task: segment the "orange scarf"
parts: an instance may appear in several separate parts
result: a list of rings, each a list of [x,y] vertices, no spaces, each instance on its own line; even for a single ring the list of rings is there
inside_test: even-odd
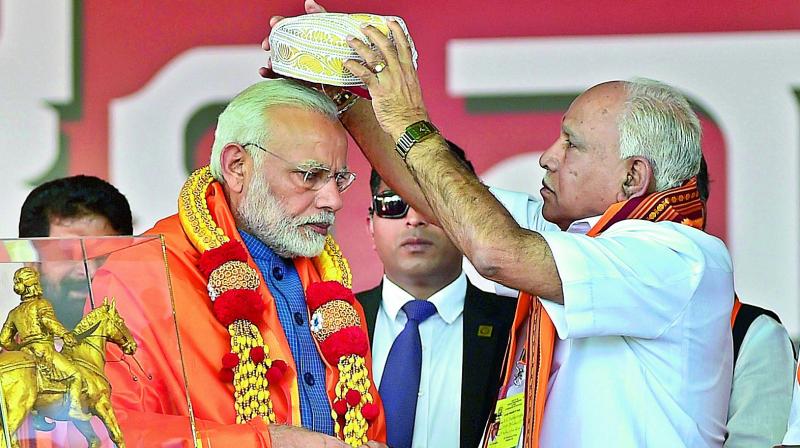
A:
[[[530,321],[527,339],[525,408],[524,427],[524,448],[538,448],[543,419],[556,336],[555,328],[539,299],[521,291],[509,343],[504,370],[504,389],[511,382],[517,345],[518,333],[526,321]],[[671,221],[702,229],[705,218],[705,210],[698,193],[696,179],[692,178],[682,186],[617,203],[609,207],[595,226],[586,235],[594,238],[617,222],[628,219],[640,219],[654,222]]]

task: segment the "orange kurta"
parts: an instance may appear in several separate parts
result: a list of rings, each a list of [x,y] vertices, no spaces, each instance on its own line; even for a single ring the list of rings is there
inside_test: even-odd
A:
[[[113,399],[129,446],[183,446],[189,433],[188,404],[168,299],[153,297],[159,293],[148,278],[164,278],[155,262],[141,266],[116,260],[112,257],[95,277],[93,288],[101,294],[115,295],[120,313],[134,331],[140,349],[136,356],[153,379],[141,378],[133,382],[128,368],[120,363],[107,364],[106,370],[113,385]],[[226,328],[214,317],[205,279],[196,266],[200,255],[186,236],[176,214],[158,222],[147,234],[163,234],[176,318],[191,403],[199,438],[204,446],[270,447],[270,440],[265,423],[258,418],[245,425],[235,425],[233,385],[218,378],[222,356],[230,351],[230,337]],[[276,305],[262,277],[258,292],[265,300],[263,319],[257,323],[272,358],[286,361],[288,368],[282,379],[269,385],[277,423],[301,426],[296,367],[278,317]],[[242,243],[221,188],[216,182],[208,189],[207,200],[209,209],[217,224],[232,239]],[[381,413],[370,425],[367,435],[370,440],[385,441],[385,421],[380,399],[374,384],[369,388]],[[305,289],[320,277],[311,260],[297,257],[295,265]],[[334,390],[339,370],[322,359],[326,367],[326,382],[329,398],[335,397]],[[141,259],[158,257],[154,245],[141,249]],[[355,307],[361,319],[361,327],[366,332],[365,318],[361,306],[356,302]],[[248,255],[248,264],[260,274],[253,260]],[[367,353],[366,360],[371,374],[371,354]]]

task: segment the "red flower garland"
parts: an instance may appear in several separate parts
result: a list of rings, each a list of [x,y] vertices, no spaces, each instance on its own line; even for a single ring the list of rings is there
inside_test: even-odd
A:
[[[264,304],[258,292],[250,289],[233,289],[220,294],[213,303],[213,312],[218,320],[226,327],[240,319],[255,322],[262,316]],[[349,326],[336,331],[319,344],[321,353],[330,364],[336,365],[343,356],[354,355],[365,357],[370,344],[365,333],[359,326]],[[241,243],[231,240],[216,248],[203,252],[198,261],[198,268],[208,279],[213,271],[228,261],[247,262],[247,253]],[[356,301],[352,291],[336,281],[313,282],[306,291],[307,304],[312,313],[324,304],[337,300],[341,300],[351,305]],[[351,389],[346,392],[344,399],[336,400],[333,404],[334,411],[343,418],[348,409],[358,405],[362,398],[361,392]],[[238,355],[232,352],[224,355],[219,376],[222,381],[229,383],[234,379],[234,369],[240,360]],[[276,384],[285,374],[288,366],[283,360],[273,360],[265,375],[269,383]],[[378,406],[367,402],[362,409],[362,414],[366,420],[374,420],[379,413]],[[250,359],[257,365],[267,358],[263,347],[253,347],[249,353]]]
[[[258,346],[250,349],[249,355],[252,361],[256,364],[260,364],[265,358],[265,352],[263,346]]]
[[[256,323],[260,318],[264,309],[264,303],[257,291],[246,289],[232,289],[220,295],[213,303],[213,312],[217,319],[226,327],[235,321],[241,319]]]
[[[315,282],[309,285],[306,291],[306,300],[308,307],[312,313],[321,306],[326,303],[335,300],[342,300],[352,305],[355,301],[355,297],[352,291],[336,281],[326,281],[322,282]]]
[[[220,370],[219,375],[220,380],[225,383],[229,383],[233,382],[234,378],[234,374],[233,369],[228,368],[224,368]]]
[[[373,403],[368,403],[363,406],[362,410],[362,414],[365,419],[372,421],[378,416],[379,410],[378,406]]]
[[[216,248],[208,250],[202,253],[198,261],[198,267],[201,273],[208,279],[212,271],[228,261],[236,261],[247,262],[247,253],[244,247],[237,241],[231,240]]]
[[[319,344],[322,353],[325,358],[330,364],[334,365],[338,364],[339,359],[343,356],[354,354],[364,357],[366,356],[369,346],[366,334],[360,327],[352,326],[341,329],[330,336]]]
[[[271,367],[267,370],[266,375],[267,378],[270,383],[274,383],[280,380],[284,375],[288,367],[287,363],[282,360],[273,360]]]
[[[334,410],[340,418],[344,418],[348,408],[347,402],[343,399],[340,399],[335,401],[334,400],[333,407]]]
[[[239,356],[235,353],[229,352],[224,355],[222,359],[222,363],[223,367],[228,369],[232,369],[238,365],[239,361]]]
[[[345,395],[345,399],[348,405],[352,407],[356,406],[361,400],[361,393],[358,391],[353,389],[349,389]]]

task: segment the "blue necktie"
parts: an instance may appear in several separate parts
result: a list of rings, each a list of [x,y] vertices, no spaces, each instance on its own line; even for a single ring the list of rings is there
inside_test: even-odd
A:
[[[419,324],[435,313],[436,309],[435,305],[425,300],[413,300],[406,303],[402,308],[408,319],[404,328],[394,341],[387,357],[380,385],[379,392],[382,399],[386,415],[387,435],[387,444],[393,448],[410,448],[412,444],[415,417],[420,381],[420,374],[422,359],[422,354]]]

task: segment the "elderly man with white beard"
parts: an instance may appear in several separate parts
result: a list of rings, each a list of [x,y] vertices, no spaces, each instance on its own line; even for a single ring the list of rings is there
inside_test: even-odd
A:
[[[329,231],[342,204],[342,195],[356,177],[347,167],[347,134],[337,119],[336,106],[321,93],[286,79],[259,82],[237,95],[219,117],[209,165],[194,172],[181,190],[177,214],[161,220],[148,233],[164,235],[182,353],[145,335],[137,335],[142,363],[155,370],[153,382],[125,382],[126,370],[110,367],[115,407],[130,413],[128,434],[141,434],[141,446],[157,446],[179,439],[190,420],[186,408],[171,408],[164,403],[187,403],[178,359],[183,358],[197,437],[204,446],[280,447],[321,446],[380,446],[385,439],[385,422],[380,400],[371,380],[371,361],[363,311],[350,290],[350,271]],[[113,261],[95,282],[122,283],[138,307],[128,313],[152,313],[153,335],[166,334],[171,323],[155,318],[165,312],[140,305],[148,295],[148,281],[119,279],[147,279],[147,274],[115,269]],[[154,418],[159,431],[144,430],[154,412],[178,415]]]

